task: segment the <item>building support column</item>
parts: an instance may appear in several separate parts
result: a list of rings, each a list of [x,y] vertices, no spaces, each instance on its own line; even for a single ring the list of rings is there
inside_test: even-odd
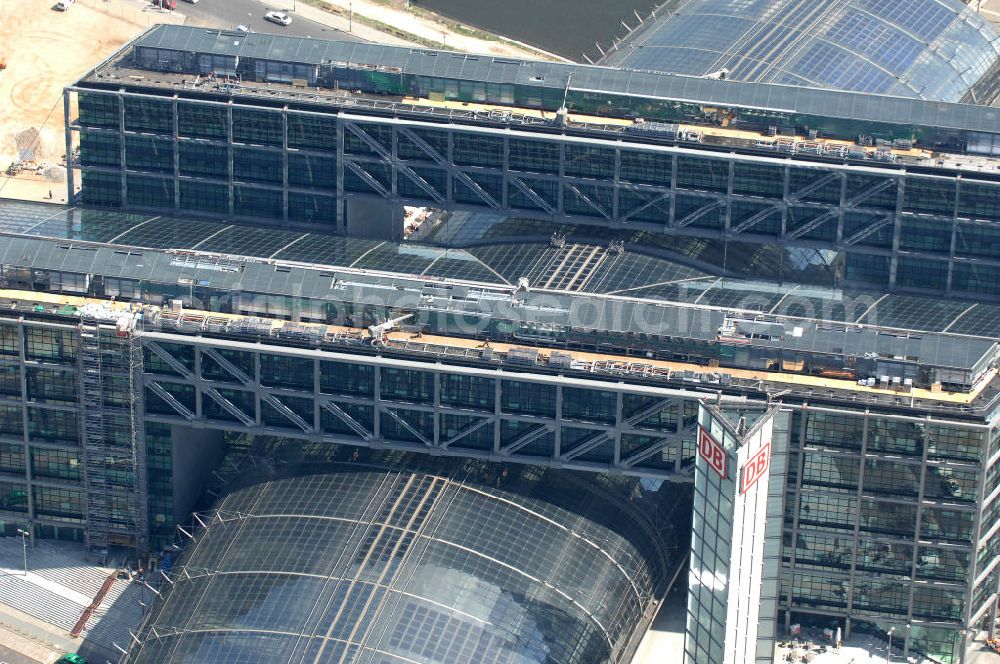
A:
[[[70,128],[71,124],[71,109],[70,96],[71,92],[67,89],[63,93],[64,127],[65,134],[66,166],[67,205],[74,205],[75,188],[73,154],[73,146],[72,133]]]
[[[611,438],[613,447],[612,454],[612,467],[619,468],[621,460],[622,432],[624,422],[623,409],[623,393],[617,390],[616,395],[615,428]]]
[[[373,366],[373,416],[371,449],[377,449],[381,447],[381,421],[382,407],[380,394],[381,388],[381,371],[379,366]]]
[[[289,222],[289,166],[288,162],[289,152],[288,129],[288,107],[287,105],[282,108],[281,114],[282,118],[282,213],[283,225],[287,227]]]
[[[346,222],[345,179],[345,128],[343,120],[338,113],[336,121],[336,162],[335,166],[336,180],[336,216],[335,227],[337,233],[346,234]],[[379,415],[376,411],[376,420]]]
[[[865,478],[865,468],[869,428],[869,423],[871,416],[870,410],[866,408],[862,425],[862,438],[860,447],[859,466],[856,494],[857,503],[854,517],[853,542],[849,575],[849,582],[846,600],[845,639],[850,637],[850,629],[853,607],[857,560],[860,543],[860,527],[863,511],[863,490]],[[805,447],[805,438],[802,437],[800,449]],[[807,428],[803,428],[803,436]],[[801,472],[799,481],[801,485]]]
[[[321,361],[317,359],[313,361],[313,392],[312,399],[314,408],[313,421],[314,438],[318,440],[322,434],[322,417],[321,382],[322,368]]]
[[[234,192],[234,132],[233,103],[230,99],[227,105],[227,149],[226,153],[227,173],[228,213],[229,217],[235,215]]]
[[[493,455],[498,455],[501,449],[502,419],[502,378],[496,377],[494,380],[494,398],[493,451]]]
[[[919,545],[923,512],[923,507],[928,470],[927,464],[929,451],[929,440],[927,430],[929,423],[921,427],[921,441],[922,453],[920,469],[920,480],[918,492],[916,521],[911,556],[911,565],[910,582],[907,612],[907,620],[903,648],[904,660],[909,653],[910,627],[913,621],[913,606],[918,568],[917,563],[919,559]],[[966,615],[970,610],[966,601]],[[973,551],[971,558],[975,558],[975,551]]]
[[[433,415],[433,432],[432,443],[435,448],[440,448],[442,442],[441,431],[441,375],[440,371],[434,371],[432,374],[433,383],[432,387],[433,391],[433,404],[434,408]]]
[[[951,219],[951,234],[949,252],[949,259],[947,273],[946,290],[949,294],[952,290],[954,266],[957,243],[958,210],[960,199],[960,193],[963,181],[961,172],[956,176],[955,185],[955,193]],[[989,444],[988,439],[984,445],[988,450]]]
[[[25,525],[30,534],[30,539],[33,545],[36,538],[34,527],[37,517],[35,507],[33,485],[34,481],[31,457],[31,449],[29,441],[28,402],[29,397],[27,387],[25,329],[24,319],[22,318],[18,327],[19,344],[18,365],[21,376],[20,384],[22,405],[22,435],[25,465],[26,506],[27,510]],[[80,372],[80,362],[78,357],[77,364],[77,371]]]
[[[676,226],[676,206],[677,184],[678,157],[675,153],[671,158],[672,164],[670,178],[669,217],[665,225],[667,229],[672,228]]]
[[[203,406],[203,391],[200,387],[203,385],[202,370],[203,354],[200,346],[194,346],[194,377],[196,389],[195,390],[195,413],[196,417],[199,421],[203,419],[204,415]]]
[[[897,187],[897,197],[895,209],[893,213],[893,230],[892,245],[890,263],[889,286],[893,287],[896,285],[898,266],[900,240],[902,221],[902,210],[904,201],[905,187],[905,179],[902,176],[896,177]]]
[[[259,430],[263,422],[262,404],[262,400],[261,396],[263,391],[261,380],[261,352],[258,351],[253,354],[254,362],[254,398],[255,410],[254,414],[255,426]]]
[[[620,204],[620,181],[621,159],[621,149],[616,147],[613,151],[614,157],[612,188],[612,198],[611,221],[616,222],[621,221]]]
[[[119,148],[121,169],[120,174],[120,192],[121,198],[120,209],[128,209],[127,196],[127,180],[126,143],[125,124],[124,101],[125,89],[119,89],[119,94],[117,95],[118,107],[118,131],[120,139],[120,144]]]
[[[172,104],[173,126],[172,130],[173,146],[173,173],[174,209],[179,212],[180,208],[180,180],[179,157],[180,146],[179,137],[178,95],[175,94],[172,100]]]
[[[561,455],[561,439],[563,411],[563,386],[558,384],[555,388],[555,425],[554,440],[553,459],[558,459]]]

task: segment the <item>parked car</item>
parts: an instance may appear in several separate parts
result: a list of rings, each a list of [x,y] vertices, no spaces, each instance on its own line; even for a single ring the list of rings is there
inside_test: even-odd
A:
[[[87,664],[87,660],[83,657],[79,655],[74,653],[70,653],[65,655],[58,660],[55,664]]]
[[[292,18],[283,12],[273,11],[269,11],[264,15],[264,19],[271,22],[284,26],[290,25],[292,21]]]
[[[54,7],[55,10],[60,11],[67,11],[74,3],[75,5],[75,0],[59,0]]]

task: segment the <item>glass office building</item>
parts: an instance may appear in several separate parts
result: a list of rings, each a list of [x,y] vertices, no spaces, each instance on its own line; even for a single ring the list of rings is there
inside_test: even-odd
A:
[[[612,68],[522,61],[421,50],[158,25],[66,90],[67,144],[81,170],[81,192],[70,182],[71,198],[87,206],[242,220],[289,229],[401,240],[403,205],[503,214],[537,220],[550,233],[562,226],[594,236],[627,229],[650,235],[650,244],[696,245],[733,258],[727,274],[791,281],[814,280],[817,264],[835,285],[989,297],[1000,276],[1000,192],[995,181],[998,148],[995,111],[989,107],[767,83],[712,80]],[[778,275],[739,263],[741,255],[770,251],[781,267]]]
[[[994,462],[1000,449],[998,429],[964,422],[938,422],[934,417],[902,417],[826,409],[808,414],[793,414],[785,522],[784,566],[790,573],[783,578],[782,595],[791,611],[788,621],[810,623],[819,615],[849,616],[854,630],[882,634],[894,626],[894,634],[906,634],[912,650],[935,653],[944,661],[960,661],[955,632],[947,624],[964,613],[974,618],[992,613],[995,599],[987,599],[995,587],[997,571],[990,559],[997,528],[997,475]]]
[[[698,454],[695,469],[692,535],[684,663],[693,664],[703,662],[772,664],[775,658],[776,617],[778,605],[781,519],[783,508],[788,413],[776,408],[748,411],[735,404],[701,404],[697,432]]]
[[[9,530],[30,523],[38,536],[82,540],[93,548],[123,546],[156,550],[170,544],[196,502],[204,479],[224,455],[226,435],[268,435],[321,448],[348,445],[427,454],[429,462],[465,459],[581,471],[598,481],[610,475],[687,486],[696,474],[698,411],[721,396],[752,406],[781,406],[787,472],[770,471],[781,509],[765,525],[778,582],[771,583],[777,636],[790,624],[839,625],[847,633],[892,634],[895,647],[934,662],[960,662],[967,641],[994,622],[1000,559],[995,545],[1000,497],[997,367],[998,305],[896,294],[867,299],[856,293],[799,287],[797,297],[758,283],[693,274],[670,260],[576,243],[498,244],[465,250],[232,226],[222,222],[4,202],[0,220],[10,239],[0,258],[0,333],[5,390],[0,398],[5,500],[0,515]],[[689,288],[671,291],[660,282],[670,271]],[[516,274],[541,274],[537,288],[518,286]],[[690,647],[711,647],[697,637]],[[823,311],[822,321],[802,314]]]
[[[719,400],[779,410],[783,472],[776,473],[764,526],[774,578],[761,602],[757,657],[792,623],[839,627],[846,633],[889,634],[902,653],[944,664],[961,663],[974,637],[995,633],[1000,575],[1000,392],[997,388],[1000,255],[997,116],[995,109],[963,103],[956,90],[902,96],[786,85],[764,79],[743,81],[157,25],[66,89],[67,154],[72,155],[71,208],[3,204],[0,223],[9,240],[0,252],[0,328],[7,389],[0,399],[7,528],[29,522],[39,535],[83,540],[92,548],[158,549],[171,542],[233,434],[278,436],[305,445],[342,445],[546,468],[698,486],[698,415]],[[989,98],[988,45],[971,40],[970,93]],[[435,208],[442,213],[403,242],[403,205]],[[940,2],[940,36],[971,27],[970,14]],[[688,652],[713,652],[730,639],[691,632]],[[725,626],[750,625],[751,616],[725,614]],[[902,83],[918,85],[929,73],[914,67]],[[844,16],[863,8],[861,1],[838,4]],[[802,0],[783,4],[790,12],[810,9]]]

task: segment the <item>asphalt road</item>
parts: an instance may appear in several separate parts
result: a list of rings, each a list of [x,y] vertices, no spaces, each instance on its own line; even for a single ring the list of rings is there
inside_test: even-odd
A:
[[[357,37],[303,18],[291,11],[296,0],[274,0],[266,4],[258,0],[200,0],[195,5],[184,1],[178,2],[177,11],[190,17],[189,22],[209,27],[233,28],[239,25],[246,25],[256,32],[315,38],[360,41]],[[269,10],[287,11],[294,21],[288,26],[282,26],[262,20],[264,15]]]
[[[13,650],[4,646],[0,645],[0,664],[39,664],[39,660],[20,654]]]

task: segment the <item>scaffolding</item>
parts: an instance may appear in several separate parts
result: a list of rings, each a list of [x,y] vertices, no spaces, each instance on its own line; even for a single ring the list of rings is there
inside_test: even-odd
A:
[[[146,540],[145,506],[141,504],[145,491],[144,451],[140,447],[136,422],[138,397],[136,377],[142,366],[142,348],[134,329],[135,321],[131,314],[125,314],[112,324],[98,317],[85,317],[80,326],[80,354],[83,409],[82,418],[85,487],[87,496],[87,547],[92,551],[106,551],[111,547],[122,547],[142,551]]]

